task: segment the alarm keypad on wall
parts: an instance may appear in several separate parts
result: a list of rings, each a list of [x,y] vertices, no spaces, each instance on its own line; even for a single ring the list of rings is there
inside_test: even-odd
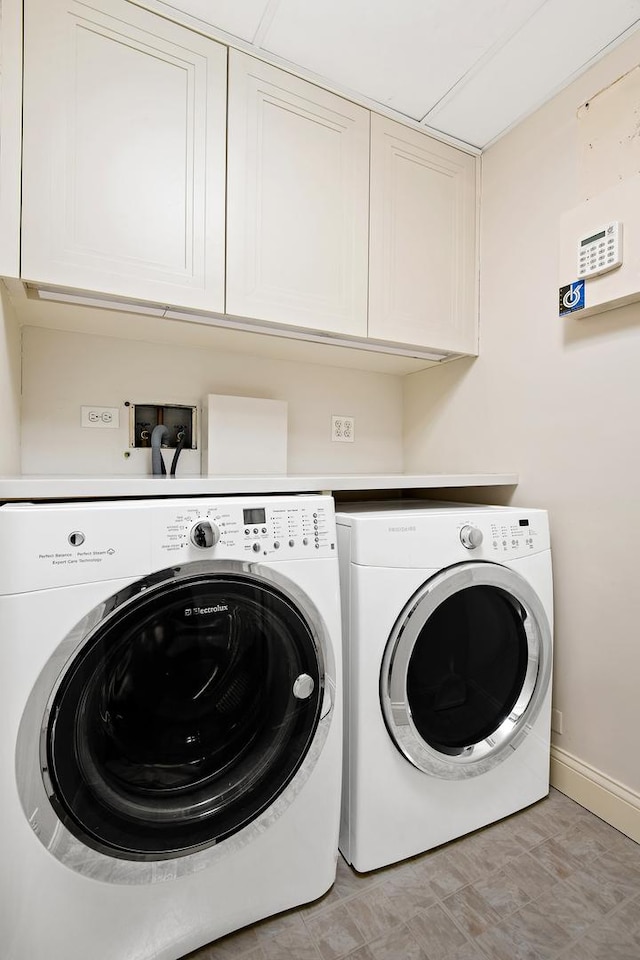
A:
[[[609,271],[614,269],[622,264],[622,224],[618,221],[614,221],[607,224],[593,234],[579,241],[578,256],[578,278],[589,278]]]

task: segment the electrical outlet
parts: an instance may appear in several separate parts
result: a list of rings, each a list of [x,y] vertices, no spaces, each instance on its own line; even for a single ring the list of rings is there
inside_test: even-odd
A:
[[[343,442],[354,442],[355,436],[355,418],[348,416],[332,415],[331,420],[331,437],[332,441]]]
[[[119,408],[91,406],[81,406],[81,426],[95,428],[119,428]]]

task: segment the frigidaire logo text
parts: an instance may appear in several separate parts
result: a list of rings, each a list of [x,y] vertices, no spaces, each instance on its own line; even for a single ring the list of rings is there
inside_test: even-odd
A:
[[[412,532],[416,530],[416,526],[415,525],[411,526],[392,526],[388,527],[388,531],[394,533]]]
[[[229,609],[227,604],[217,604],[217,605],[205,607],[199,607],[185,608],[184,613],[186,617],[194,615],[205,615],[215,613],[223,612]]]

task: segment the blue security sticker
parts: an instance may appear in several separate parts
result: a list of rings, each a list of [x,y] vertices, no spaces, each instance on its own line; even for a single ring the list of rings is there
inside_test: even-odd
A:
[[[585,280],[581,279],[559,288],[559,316],[562,317],[585,308]]]

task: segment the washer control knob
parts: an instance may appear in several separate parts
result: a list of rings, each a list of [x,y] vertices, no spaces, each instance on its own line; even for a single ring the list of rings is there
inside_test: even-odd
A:
[[[302,673],[298,676],[294,682],[293,687],[293,694],[298,699],[308,699],[313,692],[315,684],[313,678],[307,674]]]
[[[483,535],[480,529],[471,525],[467,524],[460,531],[460,541],[465,548],[471,550],[480,546],[483,540]]]
[[[190,539],[193,545],[201,549],[207,549],[216,545],[220,538],[220,531],[216,524],[206,519],[199,519],[192,526],[190,532]]]

